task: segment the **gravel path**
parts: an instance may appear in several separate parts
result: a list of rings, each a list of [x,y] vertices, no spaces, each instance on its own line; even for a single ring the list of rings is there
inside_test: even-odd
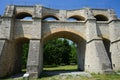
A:
[[[92,77],[92,75],[90,73],[77,71],[48,71],[41,73],[44,75],[52,76],[56,75],[63,76],[73,76],[74,77],[79,76]]]
[[[55,76],[56,75],[60,77],[70,76],[74,77],[81,76],[88,77],[92,77],[92,75],[90,73],[77,71],[45,71],[43,72],[41,77],[48,76]],[[14,78],[14,79],[18,78],[18,79],[23,77],[24,74],[22,72],[21,74],[17,74],[10,77],[10,78]]]

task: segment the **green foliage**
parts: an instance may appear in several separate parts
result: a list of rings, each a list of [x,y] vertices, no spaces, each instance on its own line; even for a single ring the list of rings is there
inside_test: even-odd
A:
[[[61,52],[61,47],[60,49],[62,42],[61,40],[54,39],[56,40],[49,41],[46,45],[45,43],[44,50],[44,64],[50,64],[48,65],[53,64],[59,64],[61,60],[62,59],[58,57],[61,57],[60,50]]]
[[[23,49],[22,54],[22,68],[26,68],[27,58],[28,54],[29,44],[28,43],[24,43],[22,47],[23,48],[22,51]]]
[[[62,50],[61,53],[62,57],[60,58],[62,58],[61,63],[70,64],[70,56],[71,48],[68,41],[65,39],[63,41],[62,48],[61,46]]]
[[[76,45],[74,43],[70,43],[70,41],[66,39],[61,38],[57,38],[57,39],[52,40],[45,44],[44,47],[44,64],[47,65],[54,65],[67,64],[67,65],[71,63],[77,63],[76,52]],[[23,52],[22,57],[22,68],[26,68],[27,59],[28,53],[29,45],[28,43],[24,43],[22,47],[23,47],[23,49],[22,54]]]
[[[77,63],[77,57],[76,52],[77,54],[76,45],[77,44],[73,43],[69,46],[71,46],[71,50],[70,57],[70,63]]]
[[[50,41],[44,45],[44,64],[47,65],[45,64],[50,65],[54,65],[54,64],[58,65],[63,64],[67,64],[67,65],[71,63],[76,63],[76,52],[75,45],[73,44],[69,44],[69,41],[66,39],[60,38],[56,38],[58,39],[55,39],[51,41]]]

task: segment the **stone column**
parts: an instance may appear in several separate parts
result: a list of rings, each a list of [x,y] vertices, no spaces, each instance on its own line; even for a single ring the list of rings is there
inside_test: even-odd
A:
[[[32,31],[31,35],[32,33],[32,39],[41,39],[42,31],[42,26],[41,28],[42,24],[42,19],[41,21],[42,15],[42,6],[40,5],[36,5],[34,9],[33,22],[34,29],[33,27]]]
[[[13,41],[3,40],[1,38],[0,43],[0,78],[3,77],[9,76],[14,73],[16,72],[15,69],[15,61],[16,57],[14,43]]]
[[[4,77],[8,75],[9,75],[14,72],[14,68],[15,64],[14,65],[15,60],[13,59],[15,59],[15,55],[14,52],[15,54],[14,47],[13,49],[14,44],[12,44],[13,40],[13,29],[14,25],[13,22],[14,18],[13,20],[14,10],[14,6],[10,5],[12,6],[7,6],[4,14],[1,18],[2,19],[0,23],[0,77]]]
[[[3,19],[2,22],[1,26],[5,29],[2,29],[3,32],[4,30],[3,35],[4,33],[4,37],[2,37],[2,38],[10,40],[13,38],[13,33],[14,21],[14,17],[13,19],[14,13],[14,6],[10,5],[12,6],[7,6],[3,17],[1,18]],[[1,38],[1,37],[0,36],[0,38]],[[0,30],[0,31],[1,31],[1,30]]]
[[[42,72],[42,68],[43,62],[42,64],[43,60],[42,62],[43,57],[42,52],[42,45],[40,40],[30,40],[29,49],[28,59],[27,64],[27,73],[31,74],[30,75],[30,77],[34,78],[38,78],[41,72]]]
[[[41,33],[42,35],[41,28],[42,30],[41,24],[42,24],[41,20],[42,14],[42,6],[40,5],[36,5],[34,9],[33,22],[34,30],[33,28],[31,35],[32,33],[32,37],[30,41],[29,47],[29,51],[27,65],[27,73],[29,73],[31,78],[38,78],[40,74],[42,71],[43,61],[42,48]]]
[[[86,43],[87,42],[83,41],[81,43],[77,45],[77,60],[78,66],[78,70],[83,71],[84,71],[85,64],[84,66],[85,60],[85,51]]]
[[[5,65],[3,65],[6,64],[4,57],[5,53],[4,55],[5,46],[5,42],[7,41],[3,40],[0,40],[0,77],[3,77],[7,75],[5,74],[9,71],[7,71],[3,68],[6,68]],[[4,64],[3,63],[4,61]]]
[[[66,10],[59,10],[59,13],[60,21],[66,21],[67,19],[67,14]]]
[[[3,49],[5,44],[5,40],[0,40],[0,57],[2,56]],[[0,59],[1,59],[2,58],[0,58]]]
[[[100,73],[111,72],[111,64],[109,59],[107,55],[107,52],[106,51],[102,40],[101,37],[98,36],[98,33],[96,23],[96,19],[94,19],[92,11],[93,10],[87,9],[87,13],[88,17],[87,15],[86,28],[86,42],[87,40],[86,47],[85,62],[85,71],[97,73]]]
[[[117,71],[120,70],[120,20],[112,20],[109,24],[110,38],[111,43],[110,48],[111,55],[112,63],[113,70]]]

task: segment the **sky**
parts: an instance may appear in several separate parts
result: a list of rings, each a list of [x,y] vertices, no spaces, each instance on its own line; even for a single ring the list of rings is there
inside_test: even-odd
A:
[[[86,7],[95,8],[110,9],[114,9],[114,10],[119,18],[120,18],[120,0],[0,0],[0,15],[4,15],[3,14],[5,10],[5,7],[8,5],[27,5],[25,6],[30,5],[32,5],[39,4],[43,6],[55,9],[67,9],[65,10],[80,9]]]

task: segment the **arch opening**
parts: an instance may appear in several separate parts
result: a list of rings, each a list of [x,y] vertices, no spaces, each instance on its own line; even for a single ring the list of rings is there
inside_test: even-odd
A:
[[[44,45],[46,45],[46,43],[52,40],[59,39],[63,39],[61,40],[67,39],[69,42],[69,44],[75,43],[73,47],[74,47],[76,58],[76,63],[74,63],[74,60],[73,63],[74,64],[76,64],[76,70],[83,71],[84,71],[84,66],[85,68],[84,64],[85,66],[85,52],[86,46],[85,48],[86,44],[86,41],[81,37],[76,34],[75,34],[71,32],[63,31],[59,31],[61,32],[56,32],[51,34],[46,37],[44,37],[43,42]],[[54,51],[54,48],[51,48],[53,49],[49,49],[52,50]],[[66,65],[63,63],[64,64],[61,63],[59,64]],[[59,44],[55,44],[53,45],[57,45]],[[44,59],[42,60],[45,60],[45,56]],[[72,63],[71,61],[70,65]],[[51,46],[53,46],[52,44]],[[64,54],[63,56],[65,56]],[[62,70],[64,70],[63,68]],[[68,68],[67,70],[69,70]],[[44,61],[43,62],[44,64]]]
[[[108,21],[108,18],[106,16],[102,15],[98,14],[100,15],[96,15],[95,17],[97,22],[98,21]]]
[[[18,14],[14,17],[17,19],[28,20],[32,20],[32,15],[28,13],[24,12],[22,12]]]
[[[51,15],[47,15],[43,17],[42,20],[49,21],[55,21],[60,20],[55,16]]]
[[[16,73],[25,73],[26,71],[27,60],[29,47],[29,39],[25,38],[20,38],[15,40],[15,44],[16,48],[15,46],[16,50],[15,48],[16,52],[15,50],[16,53],[16,57],[15,68]]]
[[[67,19],[69,21],[85,21],[85,18],[81,16],[75,15],[76,16],[72,16]]]
[[[71,41],[71,40],[64,38],[57,38],[53,39],[47,42],[44,46],[44,54],[43,52],[44,56],[43,58],[45,59],[43,60],[44,62],[45,71],[47,66],[48,68],[51,66],[51,67],[53,66],[57,68],[57,66],[59,66],[63,67],[63,68],[58,70],[62,70],[77,70],[77,66],[76,65],[77,61],[76,58],[77,60],[76,56],[77,58],[76,53],[76,44]],[[63,65],[64,66],[71,66],[74,68],[72,69],[67,69],[69,68],[65,69],[64,69]],[[53,70],[57,70],[55,69],[53,68]],[[49,67],[48,66],[48,65],[51,65]]]

